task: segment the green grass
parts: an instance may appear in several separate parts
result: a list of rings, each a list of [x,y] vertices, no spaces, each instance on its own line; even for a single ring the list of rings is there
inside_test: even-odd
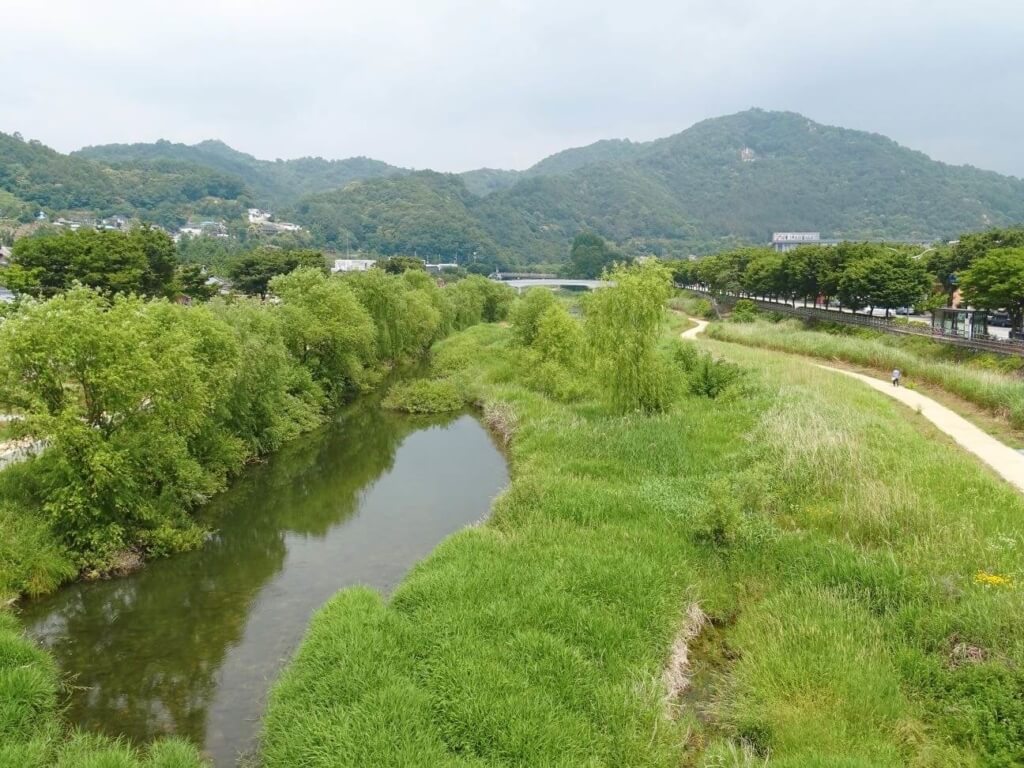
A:
[[[446,375],[457,369],[485,405],[485,418],[510,441],[513,484],[495,503],[489,522],[453,535],[413,571],[388,602],[366,590],[344,590],[316,616],[299,651],[273,690],[263,732],[263,758],[267,766],[424,765],[665,766],[696,765],[863,766],[1003,766],[1024,762],[1024,600],[1024,500],[914,413],[857,383],[771,352],[709,342],[700,346],[742,367],[734,386],[712,400],[683,388],[669,413],[655,416],[611,416],[587,383],[576,401],[554,400],[533,384],[505,328],[474,328],[440,345],[434,362]],[[663,672],[674,639],[694,601],[712,619],[714,645],[694,658],[695,689],[666,706]],[[1010,586],[985,586],[974,578],[981,571],[1010,577]]]
[[[956,359],[960,353],[937,349],[938,344],[926,340],[910,339],[906,340],[874,333],[858,334],[834,333],[806,329],[800,321],[788,320],[777,323],[760,321],[752,323],[721,323],[710,326],[707,332],[711,337],[719,340],[847,362],[886,372],[898,367],[904,374],[908,385],[918,381],[936,386],[1007,420],[1014,428],[1024,429],[1024,377],[1012,368],[1016,361],[1001,364],[990,356],[981,356],[972,363],[966,358]]]
[[[397,383],[391,386],[382,402],[384,408],[415,414],[423,414],[444,413],[461,410],[465,405],[465,397],[457,383],[449,379],[416,379]]]
[[[176,739],[163,741],[146,750],[136,750],[123,743],[100,737],[74,733],[67,735],[60,721],[61,688],[53,659],[22,635],[16,620],[11,614],[0,611],[0,767],[9,768],[199,768],[203,763],[194,747]]]

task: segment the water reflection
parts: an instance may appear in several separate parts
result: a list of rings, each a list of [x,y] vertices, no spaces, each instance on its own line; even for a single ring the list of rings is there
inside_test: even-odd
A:
[[[300,640],[312,612],[341,587],[358,583],[388,591],[445,536],[484,515],[493,497],[507,482],[504,461],[484,430],[469,416],[432,423],[382,412],[372,401],[351,406],[333,426],[293,443],[265,463],[250,470],[206,509],[204,516],[218,531],[202,550],[155,563],[123,580],[72,586],[48,598],[26,605],[23,617],[29,631],[54,653],[63,670],[75,679],[68,717],[82,727],[143,741],[163,733],[184,734],[205,747],[219,765],[232,765],[239,751],[251,748],[267,687]]]

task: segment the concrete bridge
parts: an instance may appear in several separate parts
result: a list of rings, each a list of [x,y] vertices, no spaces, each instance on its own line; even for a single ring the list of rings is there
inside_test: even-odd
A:
[[[612,284],[607,281],[580,279],[538,278],[502,280],[497,281],[513,287],[517,292],[521,292],[529,288],[542,287],[553,289],[564,288],[580,288],[590,290],[606,287]]]

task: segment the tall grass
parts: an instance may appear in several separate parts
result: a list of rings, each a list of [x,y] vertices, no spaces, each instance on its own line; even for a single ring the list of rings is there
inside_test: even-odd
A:
[[[885,338],[837,334],[808,330],[799,321],[789,320],[777,323],[763,322],[711,325],[706,333],[719,340],[847,362],[884,371],[900,368],[907,382],[923,381],[941,388],[1008,420],[1014,427],[1024,428],[1024,379],[1018,374],[972,366],[958,361],[934,359],[918,346],[901,346]]]
[[[908,411],[856,383],[770,352],[708,342],[703,346],[745,369],[732,395],[709,399],[681,387],[667,414],[612,416],[593,385],[572,399],[555,399],[534,385],[505,328],[473,328],[440,345],[435,360],[442,373],[467,379],[508,437],[514,480],[495,504],[489,522],[452,536],[412,572],[389,602],[366,590],[343,591],[317,615],[297,655],[272,692],[262,741],[266,766],[446,765],[671,766],[686,765],[1003,766],[1024,761],[1024,600],[1024,500]],[[696,602],[711,619],[717,651],[689,658],[695,687],[666,712],[662,670],[679,655],[676,635],[687,630],[683,614]],[[1006,577],[1006,585],[977,578],[979,572]]]

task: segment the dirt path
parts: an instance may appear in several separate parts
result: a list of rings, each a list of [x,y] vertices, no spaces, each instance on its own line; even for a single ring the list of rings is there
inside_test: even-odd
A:
[[[694,339],[706,329],[709,322],[690,317],[692,318],[687,318],[692,322],[696,323],[696,326],[680,333],[680,337],[684,339]]]
[[[814,364],[818,367],[854,378],[882,393],[899,401],[918,412],[963,448],[978,457],[1004,479],[1020,491],[1024,492],[1024,455],[997,440],[948,408],[921,393],[901,387],[893,387],[890,383],[861,374],[826,365]],[[706,329],[707,322],[690,318],[697,326],[681,333],[681,338],[694,339]]]

